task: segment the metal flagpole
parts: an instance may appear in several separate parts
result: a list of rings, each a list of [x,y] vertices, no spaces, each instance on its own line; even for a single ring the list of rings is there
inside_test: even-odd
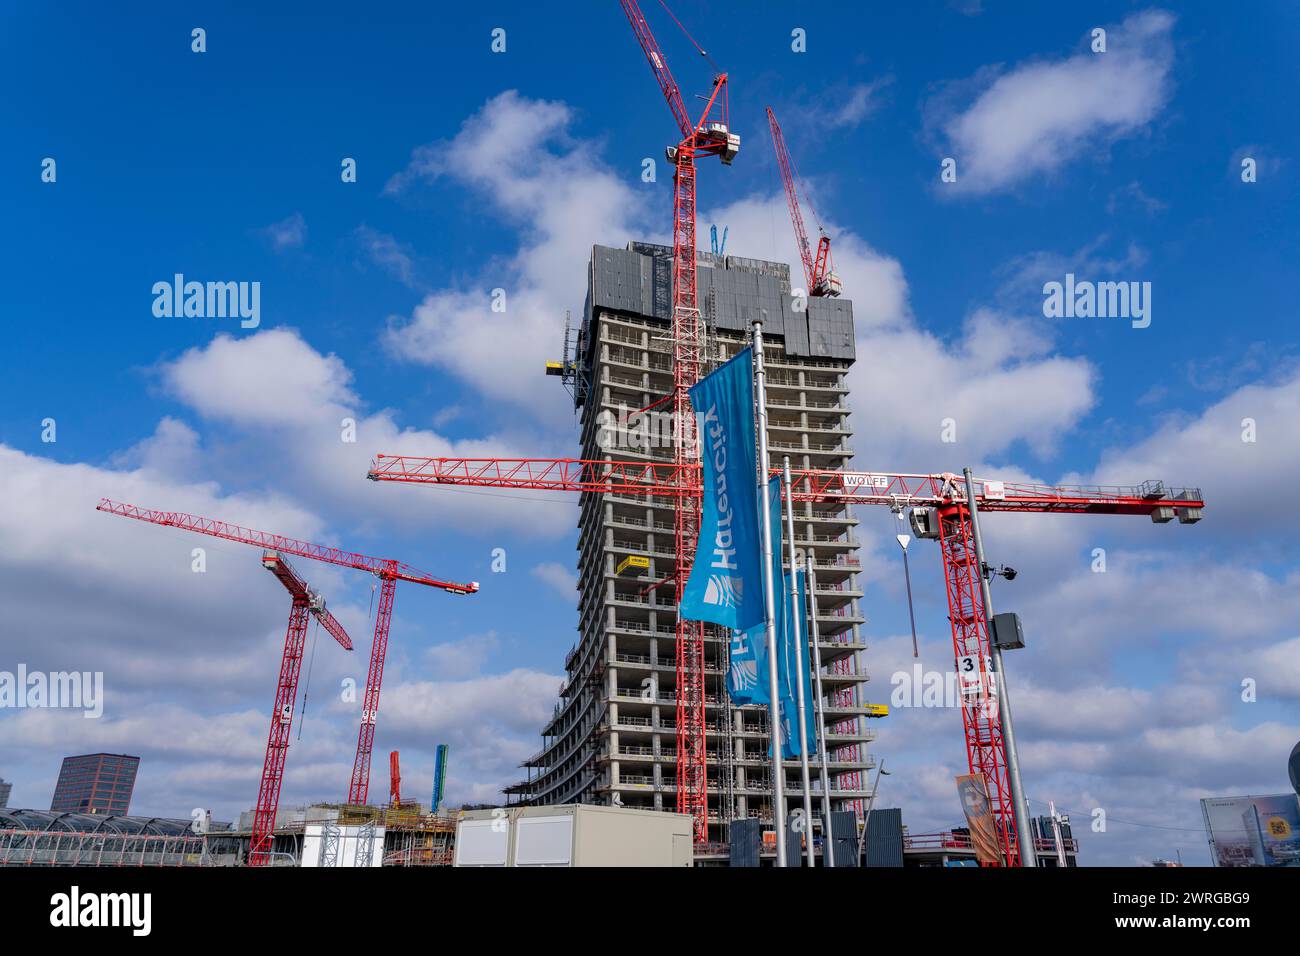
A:
[[[875,784],[870,793],[863,821],[863,827],[858,842],[858,855],[861,860],[861,866],[866,867],[865,851],[866,839],[870,816],[873,809],[881,777],[887,773],[884,769],[884,761],[883,757],[877,767],[877,774]]]
[[[1067,864],[1066,860],[1062,829],[1062,819],[1055,809],[1054,801],[1049,801],[1049,812],[1052,823],[1054,843],[1059,868],[1065,868]]]
[[[825,738],[825,722],[819,641],[819,626],[817,622],[815,560],[815,553],[811,549],[807,551],[806,568],[810,628],[809,643],[812,649],[813,669],[815,685],[813,698],[815,726],[819,750],[822,812],[825,822],[823,837],[823,866],[834,867],[833,827],[831,823],[831,812],[827,746]]]
[[[982,543],[974,485],[971,469],[967,466],[963,471],[965,481],[969,514],[983,600],[986,632],[989,640],[990,654],[995,676],[995,684],[1007,766],[1009,787],[1013,805],[1020,862],[1022,867],[1037,867],[1035,843],[1030,826],[1029,812],[1022,785],[1007,685],[1004,672],[1001,649],[993,636],[991,595],[987,576],[985,572],[986,562]]]
[[[753,320],[753,342],[756,377],[756,400],[758,419],[758,478],[763,549],[762,575],[764,588],[769,679],[769,733],[772,749],[771,784],[777,853],[776,866],[786,867],[786,821],[782,756],[780,743],[779,696],[777,673],[778,650],[775,623],[775,598],[776,588],[772,572],[774,550],[773,546],[768,481],[769,462],[764,358],[761,320]]]
[[[810,762],[807,747],[807,723],[805,687],[807,680],[804,664],[803,641],[803,624],[797,612],[799,593],[797,577],[798,565],[796,549],[791,477],[789,457],[784,455],[782,481],[786,504],[785,508],[788,543],[788,558],[791,571],[789,616],[795,656],[793,664],[796,676],[797,728],[799,744],[805,830],[804,835],[807,863],[810,868],[815,867],[810,771]]]

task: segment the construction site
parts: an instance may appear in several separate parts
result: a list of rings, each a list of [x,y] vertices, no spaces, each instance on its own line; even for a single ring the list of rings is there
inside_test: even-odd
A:
[[[1190,534],[1212,503],[1185,477],[1137,474],[1124,486],[1034,484],[971,471],[964,460],[908,461],[906,472],[883,470],[870,448],[854,445],[854,422],[872,400],[849,391],[859,350],[853,288],[836,272],[832,237],[818,219],[775,110],[732,118],[729,74],[716,69],[703,93],[684,94],[638,0],[619,0],[630,29],[629,64],[639,49],[666,109],[660,128],[673,194],[658,212],[672,244],[634,239],[619,247],[591,243],[585,290],[575,289],[569,314],[555,317],[555,358],[537,371],[538,387],[566,391],[577,423],[574,447],[536,448],[536,457],[446,457],[375,447],[369,470],[350,479],[399,486],[413,500],[458,489],[571,497],[577,508],[575,637],[562,662],[563,684],[530,754],[492,802],[449,806],[445,779],[457,755],[437,745],[433,792],[416,799],[403,784],[400,752],[388,750],[387,780],[373,757],[385,717],[384,674],[398,590],[429,589],[446,601],[477,600],[481,583],[419,569],[390,554],[371,555],[241,525],[237,514],[216,517],[169,510],[170,502],[98,501],[102,519],[130,518],[138,535],[231,543],[275,578],[289,604],[279,673],[264,689],[269,723],[258,787],[239,819],[131,816],[127,810],[135,769],[120,802],[96,804],[95,782],[49,811],[0,807],[0,866],[88,867],[313,868],[578,866],[887,867],[1074,867],[1085,863],[1067,813],[1031,813],[1020,774],[1012,689],[1002,657],[1027,646],[1018,615],[993,608],[989,584],[1017,573],[986,555],[981,525],[1002,515],[1101,516],[1163,526],[1156,533]],[[951,796],[953,826],[941,832],[911,832],[905,807],[880,806],[876,800],[889,758],[889,687],[873,679],[869,611],[858,516],[869,508],[893,516],[904,571],[913,652],[918,638],[911,568],[939,561],[945,592],[938,600],[949,625],[958,699],[948,732],[961,739],[967,765]],[[747,475],[761,501],[765,571],[766,618],[754,645],[771,654],[757,676],[777,687],[777,633],[793,635],[792,708],[780,711],[775,692],[763,703],[737,703],[742,630],[684,614],[693,569],[712,545],[705,469],[718,451],[695,389],[734,361],[752,362],[755,462]],[[282,784],[295,773],[294,735],[312,624],[325,633],[321,655],[366,654],[350,778],[308,805],[282,806]],[[799,259],[788,263],[730,255],[725,228],[706,241],[698,217],[713,179],[757,150],[772,151]],[[312,578],[321,567],[376,582],[372,635],[349,634]],[[665,5],[660,32],[681,31],[672,44],[713,60]]]

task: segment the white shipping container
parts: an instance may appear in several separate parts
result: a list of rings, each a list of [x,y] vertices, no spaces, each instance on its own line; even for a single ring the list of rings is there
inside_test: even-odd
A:
[[[505,808],[466,812],[457,825],[454,865],[464,867],[570,867],[613,866],[660,867],[693,865],[692,819],[689,815],[636,809],[583,805],[565,805],[548,807]]]

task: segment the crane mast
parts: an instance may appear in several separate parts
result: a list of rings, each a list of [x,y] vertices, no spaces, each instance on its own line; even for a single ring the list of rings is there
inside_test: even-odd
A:
[[[815,297],[838,296],[841,291],[841,283],[831,264],[830,239],[819,226],[819,238],[815,255],[811,249],[803,219],[797,192],[797,174],[780,126],[771,107],[766,112],[787,200],[788,208],[795,232],[798,249],[803,267],[808,294]]]
[[[681,140],[666,150],[667,160],[675,165],[674,177],[671,341],[674,379],[671,401],[674,426],[674,492],[678,500],[674,519],[675,563],[673,578],[676,603],[679,608],[696,550],[699,529],[701,477],[695,419],[688,391],[702,376],[704,337],[697,295],[696,192],[696,156],[717,156],[728,166],[739,150],[739,136],[730,132],[726,72],[715,75],[710,94],[698,122],[693,123],[668,64],[636,0],[621,0],[622,6],[677,125]],[[707,842],[707,784],[703,623],[684,620],[679,612],[676,620],[677,744],[677,811],[693,817],[695,842]],[[709,120],[716,105],[722,120]]]
[[[274,825],[283,778],[309,621],[313,616],[345,650],[352,651],[352,642],[346,631],[326,608],[324,600],[310,588],[293,567],[276,551],[266,551],[261,562],[280,582],[291,596],[291,607],[270,724],[262,774],[254,814],[248,860],[248,864],[255,867],[268,864],[274,840]]]

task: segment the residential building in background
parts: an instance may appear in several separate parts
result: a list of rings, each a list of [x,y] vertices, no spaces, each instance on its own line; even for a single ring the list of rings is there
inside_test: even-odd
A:
[[[64,758],[51,804],[50,811],[112,814],[127,815],[139,764],[139,757],[119,754],[98,753]]]
[[[674,574],[674,501],[668,498],[586,492],[581,496],[578,549],[579,638],[564,660],[567,676],[539,751],[526,761],[527,779],[505,789],[509,802],[524,804],[586,803],[672,811],[676,810],[676,611],[673,586],[650,587]],[[752,319],[764,320],[770,450],[774,467],[788,454],[793,469],[844,469],[851,460],[847,374],[855,357],[852,305],[847,299],[814,298],[798,309],[785,264],[699,253],[698,299],[706,329],[706,372],[750,345]],[[670,393],[673,383],[670,320],[672,249],[633,242],[625,249],[594,246],[584,318],[573,350],[567,342],[563,373],[581,415],[582,458],[672,461],[670,403],[656,405],[657,415],[635,415]],[[817,602],[833,809],[863,813],[870,759],[862,636],[855,519],[847,505],[830,502],[796,506],[796,548],[816,550]],[[709,841],[725,842],[731,819],[772,819],[767,708],[731,706],[725,687],[730,642],[726,630],[705,625],[705,656]],[[785,791],[793,808],[801,799],[799,764],[785,765]],[[814,769],[815,807],[821,789]]]
[[[7,808],[10,795],[11,794],[12,784],[0,779],[0,809]]]

